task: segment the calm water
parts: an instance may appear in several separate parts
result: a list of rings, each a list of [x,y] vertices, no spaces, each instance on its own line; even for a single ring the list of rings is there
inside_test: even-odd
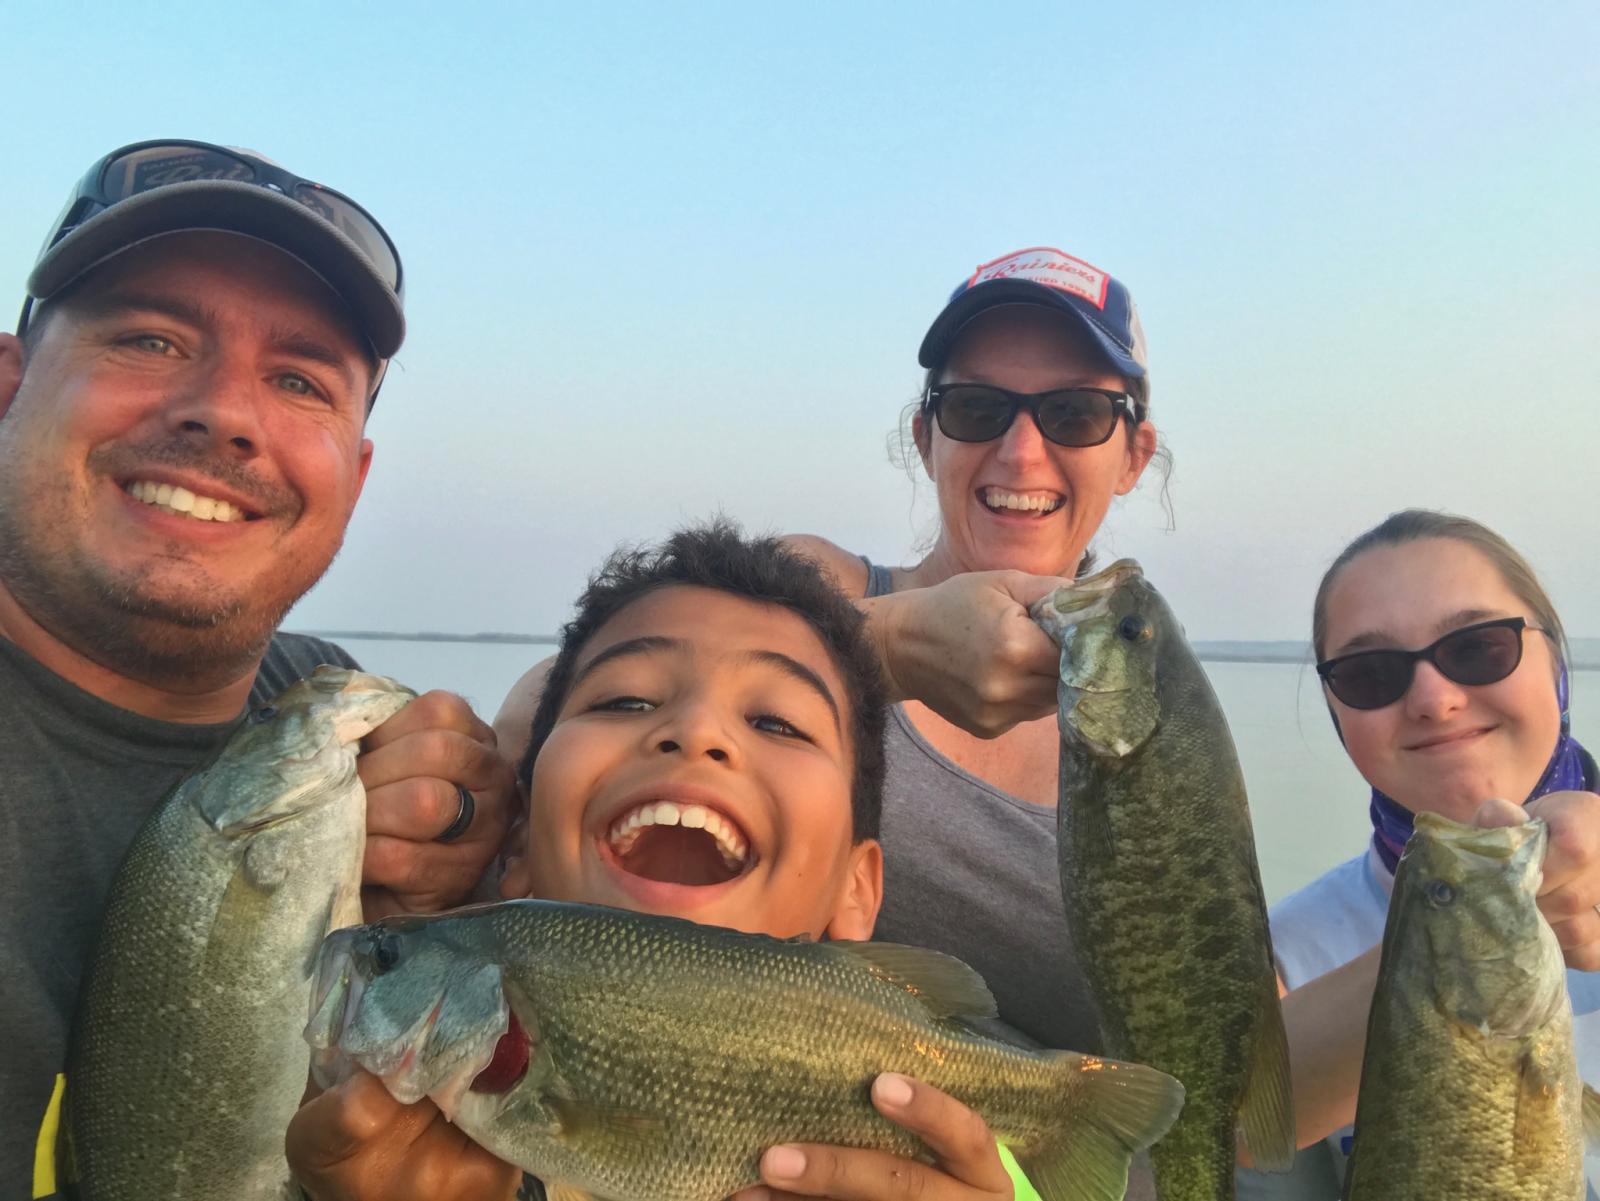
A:
[[[1265,889],[1271,902],[1359,851],[1367,838],[1366,787],[1341,750],[1330,726],[1312,670],[1296,664],[1213,662],[1205,666],[1226,710],[1247,780]],[[463,694],[486,719],[491,719],[509,688],[530,665],[550,654],[553,647],[470,643],[436,643],[343,639],[342,644],[368,669],[391,675],[420,690],[443,688]],[[1600,747],[1600,670],[1573,673],[1574,733],[1592,750]]]

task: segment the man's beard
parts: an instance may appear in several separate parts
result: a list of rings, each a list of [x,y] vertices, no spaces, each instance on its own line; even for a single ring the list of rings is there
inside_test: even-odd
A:
[[[193,694],[221,687],[254,670],[280,622],[298,598],[327,570],[328,562],[310,573],[301,561],[277,561],[268,577],[230,593],[214,583],[197,579],[166,597],[153,592],[164,566],[158,559],[115,572],[82,555],[74,544],[52,545],[51,530],[65,533],[76,528],[61,495],[29,497],[26,517],[17,502],[16,490],[0,479],[0,580],[33,620],[73,651],[117,674],[174,693]],[[145,462],[193,462],[201,457],[181,445],[142,448]],[[264,496],[263,510],[282,509],[285,492],[257,486],[246,495]],[[217,478],[243,477],[244,473],[211,463],[205,465]],[[306,576],[304,586],[282,591],[284,579]],[[298,496],[287,499],[298,510]]]
[[[43,570],[18,542],[8,514],[0,508],[0,578],[30,617],[72,650],[121,676],[172,692],[195,693],[218,688],[253,670],[295,597],[277,605],[261,605],[261,599],[222,595],[220,589],[194,590],[180,600],[151,596],[146,581],[152,570],[140,569],[114,577],[82,567],[68,574]]]

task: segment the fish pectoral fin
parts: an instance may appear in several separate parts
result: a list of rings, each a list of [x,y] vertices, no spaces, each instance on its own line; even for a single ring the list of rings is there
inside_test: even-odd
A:
[[[1585,1082],[1582,1087],[1581,1115],[1587,1153],[1600,1152],[1600,1094]]]
[[[1286,1172],[1292,1168],[1297,1149],[1287,1040],[1282,1017],[1275,974],[1268,974],[1262,990],[1255,1045],[1239,1113],[1239,1124],[1255,1168],[1271,1172]]]
[[[853,956],[874,976],[916,997],[934,1017],[997,1017],[997,1004],[987,985],[977,972],[959,959],[924,948],[884,942],[837,940],[822,945]]]
[[[1520,1147],[1539,1146],[1547,1141],[1546,1131],[1552,1129],[1552,1121],[1559,1121],[1551,1111],[1560,1107],[1571,1083],[1563,1074],[1572,1069],[1571,1061],[1562,1056],[1554,1063],[1533,1047],[1524,1050],[1518,1065],[1518,1083],[1511,1145]],[[1581,1119],[1587,1132],[1590,1105],[1585,1085],[1581,1103]]]
[[[665,1127],[664,1121],[658,1117],[600,1105],[575,1097],[565,1090],[546,1089],[540,1097],[544,1107],[556,1120],[558,1137],[566,1141],[578,1141],[598,1135],[620,1136],[637,1140],[661,1133]]]

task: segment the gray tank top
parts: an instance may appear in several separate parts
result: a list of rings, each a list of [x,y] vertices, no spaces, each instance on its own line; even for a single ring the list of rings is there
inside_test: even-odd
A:
[[[994,991],[1003,1020],[1043,1045],[1089,1052],[1100,1051],[1097,1019],[1066,924],[1056,849],[1056,811],[1004,793],[968,772],[933,748],[913,726],[902,705],[895,705],[887,722],[885,790],[881,833],[885,864],[885,895],[874,937],[933,948],[959,957],[977,969]],[[867,598],[892,592],[889,569],[862,560],[868,566]]]

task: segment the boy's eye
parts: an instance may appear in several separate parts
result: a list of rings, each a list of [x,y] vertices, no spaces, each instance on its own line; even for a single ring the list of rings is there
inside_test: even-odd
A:
[[[635,696],[619,696],[598,701],[590,706],[591,711],[631,712],[647,712],[655,709],[655,704],[648,700]]]
[[[813,741],[809,735],[785,719],[774,714],[761,714],[751,719],[751,725],[759,731],[798,739],[809,742]]]

